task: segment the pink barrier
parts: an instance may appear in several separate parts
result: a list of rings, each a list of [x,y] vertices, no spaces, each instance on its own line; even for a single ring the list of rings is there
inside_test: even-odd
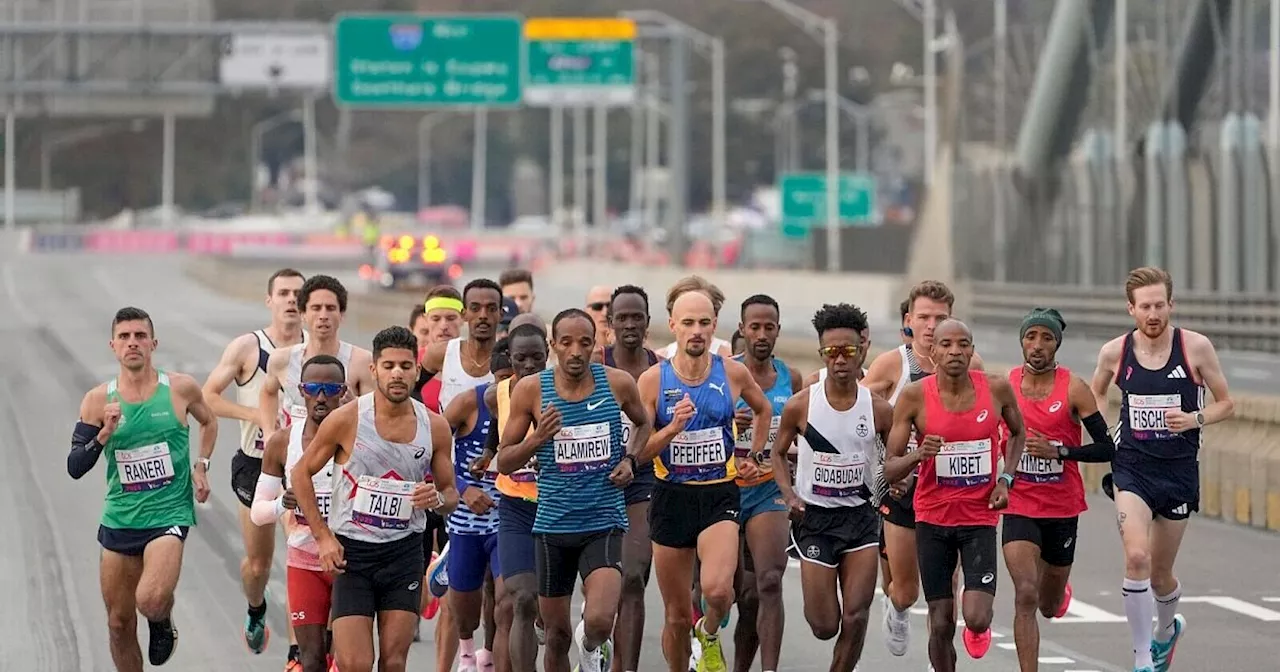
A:
[[[293,244],[293,238],[288,233],[237,233],[196,232],[187,234],[186,251],[202,254],[229,254],[236,245],[268,246],[289,246]]]
[[[179,234],[175,232],[125,231],[99,230],[88,232],[84,238],[84,249],[93,252],[119,252],[124,253],[147,252],[167,252],[176,251],[179,247]]]

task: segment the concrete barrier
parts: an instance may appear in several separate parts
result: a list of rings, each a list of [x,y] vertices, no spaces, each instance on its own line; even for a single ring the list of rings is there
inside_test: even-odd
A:
[[[1236,412],[1233,420],[1206,428],[1201,453],[1201,515],[1242,525],[1280,532],[1280,397],[1240,394],[1234,396]],[[876,306],[896,319],[897,285],[874,277],[845,276],[834,283],[828,278],[800,273],[753,272],[748,274],[709,270],[703,275],[726,290],[730,306],[753,293],[768,293],[780,299],[795,293],[808,299],[795,299],[787,304],[788,314],[805,300],[817,307],[834,296],[846,296],[864,306]],[[614,284],[620,279],[650,287],[668,286],[685,272],[671,269],[623,267],[606,274],[597,271],[599,264],[564,261],[549,265],[539,274],[534,292],[540,296],[578,296],[593,284]],[[263,275],[274,267],[256,261],[196,256],[187,266],[187,275],[221,292],[247,299],[261,299]],[[363,329],[374,330],[405,321],[417,297],[403,293],[366,294],[352,301],[348,317]],[[779,339],[777,353],[806,373],[817,369],[816,340],[806,320],[794,325]],[[1082,470],[1088,491],[1098,492],[1102,477],[1110,471],[1109,465],[1086,464]],[[988,371],[1005,373],[1018,363],[987,361]],[[1113,386],[1110,395],[1112,415],[1119,408],[1119,393]],[[653,314],[660,317],[665,298],[655,296]],[[1090,372],[1077,372],[1087,379]],[[731,332],[722,328],[722,338]],[[563,294],[567,286],[573,294]]]

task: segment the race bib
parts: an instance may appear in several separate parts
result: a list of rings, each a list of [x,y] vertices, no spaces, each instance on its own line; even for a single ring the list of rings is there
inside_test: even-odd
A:
[[[1034,457],[1024,452],[1020,459],[1017,471],[1020,479],[1033,483],[1058,483],[1063,481],[1064,476],[1064,461],[1057,459],[1044,459]],[[1059,447],[1063,444],[1058,441],[1050,441],[1051,446]]]
[[[553,445],[555,462],[559,473],[576,473],[597,471],[608,468],[613,453],[610,432],[611,422],[603,422],[586,425],[580,425],[561,428],[554,438]]]
[[[992,446],[990,438],[970,441],[948,442],[943,445],[935,459],[936,479],[939,485],[958,487],[972,487],[991,483],[993,476]]]
[[[696,430],[685,430],[672,439],[668,447],[668,458],[664,461],[673,473],[693,477],[721,472],[729,459],[723,431],[719,426]]]
[[[305,404],[290,404],[287,408],[287,412],[291,420],[304,420],[307,416],[307,410]]]
[[[357,489],[352,517],[354,522],[383,529],[407,529],[412,513],[412,493],[416,484],[411,481],[405,481],[362,475],[357,480]]]
[[[531,483],[536,482],[537,474],[535,469],[527,464],[524,467],[510,474],[512,481],[520,483]],[[528,434],[532,434],[534,428],[530,427]]]
[[[813,495],[837,498],[843,498],[856,495],[863,487],[865,481],[866,461],[864,456],[813,452],[812,475],[812,491]]]
[[[121,488],[125,492],[144,492],[166,487],[176,478],[174,468],[167,441],[127,450],[116,450],[114,454]]]
[[[319,481],[320,479],[313,480],[313,486],[317,502],[321,515],[326,521],[328,520],[332,496],[331,479],[325,477],[323,485]],[[300,507],[295,507],[294,515],[296,523],[300,525],[309,525]]]
[[[625,412],[620,411],[621,433],[622,448],[624,452],[629,448],[634,429],[634,425]]]
[[[773,446],[776,440],[780,423],[780,415],[772,415],[770,423],[769,435],[763,450],[764,464],[760,466],[767,471],[772,471],[772,466],[770,460]],[[749,456],[753,442],[754,430],[752,426],[748,426],[738,437],[735,443],[735,456],[745,459]]]
[[[1129,427],[1135,437],[1144,440],[1161,440],[1174,438],[1177,434],[1169,430],[1165,417],[1166,411],[1181,411],[1181,394],[1159,395],[1143,395],[1129,394],[1127,398]]]

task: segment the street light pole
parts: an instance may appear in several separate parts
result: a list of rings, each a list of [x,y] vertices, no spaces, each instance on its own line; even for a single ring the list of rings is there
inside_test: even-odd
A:
[[[934,44],[936,37],[936,0],[924,0],[923,22],[924,34],[923,64],[925,108],[925,185],[933,185],[938,133],[936,63]]]
[[[256,211],[259,204],[259,194],[255,182],[259,162],[261,158],[261,148],[262,138],[266,132],[286,123],[299,120],[301,113],[298,109],[283,112],[256,123],[251,127],[249,155],[250,179],[251,192],[250,197],[250,212]]]
[[[423,210],[431,205],[431,170],[432,166],[431,149],[431,133],[434,127],[447,118],[444,114],[428,114],[420,117],[417,130],[418,150],[418,209]]]

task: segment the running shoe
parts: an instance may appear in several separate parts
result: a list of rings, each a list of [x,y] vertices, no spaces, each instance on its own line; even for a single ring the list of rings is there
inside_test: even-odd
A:
[[[492,652],[484,648],[476,649],[476,661],[480,672],[493,672],[495,667]]]
[[[1151,652],[1154,664],[1154,672],[1168,672],[1172,663],[1177,643],[1185,630],[1186,624],[1185,618],[1180,614],[1174,617],[1172,637],[1167,641],[1160,641],[1154,638],[1151,647]]]
[[[430,593],[437,598],[443,598],[447,592],[448,588],[447,561],[448,562],[449,545],[447,542],[433,563],[428,569],[428,585]]]
[[[293,659],[289,659],[284,666],[284,672],[303,672],[303,667],[300,661]]]
[[[148,658],[151,666],[161,666],[168,661],[176,650],[178,638],[178,631],[171,618],[159,623],[148,622],[150,634],[148,648]]]
[[[327,668],[326,668],[328,672],[339,672],[336,660],[332,654],[326,654]]]
[[[584,621],[579,621],[574,634],[574,640],[579,652],[579,664],[573,667],[574,672],[606,672],[612,669],[612,650],[611,641],[607,640],[601,643],[595,651],[589,652],[585,650],[585,625]]]
[[[697,667],[697,672],[727,672],[727,668],[718,634],[712,635],[704,633],[702,625],[703,619],[694,624],[694,634],[700,646],[701,652]]]
[[[904,656],[908,650],[911,628],[909,612],[899,617],[888,596],[884,595],[882,599],[882,609],[884,613],[882,624],[886,647],[893,656],[898,657]]]
[[[244,629],[244,640],[250,651],[256,655],[262,653],[265,649],[269,641],[270,633],[270,628],[266,625],[265,612],[262,617],[255,619],[253,616],[246,614]]]
[[[534,628],[536,639],[540,647],[545,645],[545,627],[540,616],[535,619]]]
[[[467,654],[459,653],[458,660],[458,664],[457,668],[458,672],[478,672],[478,666],[474,654]]]
[[[966,627],[964,628],[962,637],[966,651],[974,659],[981,659],[989,651],[992,641],[992,636],[990,628],[980,633],[976,633]]]
[[[1073,590],[1070,583],[1066,583],[1064,590],[1064,596],[1057,612],[1054,616],[1055,619],[1061,619],[1068,613],[1072,598]]]
[[[731,614],[731,610],[725,613],[720,622],[720,628],[723,629],[727,628],[730,622]],[[700,598],[699,619],[706,614],[706,605],[705,598]]]

